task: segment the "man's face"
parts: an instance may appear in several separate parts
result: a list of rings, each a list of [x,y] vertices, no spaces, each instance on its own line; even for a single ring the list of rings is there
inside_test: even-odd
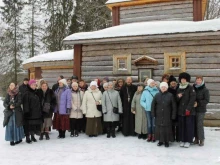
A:
[[[28,84],[28,81],[26,81],[22,82],[26,85]]]
[[[126,80],[127,85],[128,84],[132,84],[132,80],[129,76]]]
[[[84,82],[82,80],[80,83],[79,81],[79,86],[82,87],[84,86]]]

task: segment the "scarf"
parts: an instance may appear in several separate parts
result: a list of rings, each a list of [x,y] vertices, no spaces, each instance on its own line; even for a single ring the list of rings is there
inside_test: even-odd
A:
[[[181,89],[185,89],[189,84],[189,82],[187,82],[184,84],[180,83],[179,88]]]
[[[8,89],[8,93],[10,97],[10,98],[14,98],[14,96],[18,94],[19,90],[18,86],[17,86],[12,90]]]
[[[198,88],[204,85],[205,81],[204,83],[204,79],[203,82],[199,85],[195,84],[195,87]]]

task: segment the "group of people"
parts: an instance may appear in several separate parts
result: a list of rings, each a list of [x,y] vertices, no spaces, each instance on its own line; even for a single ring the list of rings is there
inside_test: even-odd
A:
[[[5,140],[10,142],[12,146],[21,143],[23,138],[26,137],[26,142],[30,144],[37,141],[34,135],[40,135],[39,140],[43,140],[45,135],[46,140],[50,139],[49,134],[51,127],[59,132],[58,139],[64,139],[68,130],[71,137],[78,137],[80,132],[84,132],[90,137],[96,137],[101,134],[107,134],[107,138],[116,138],[116,128],[125,136],[134,136],[138,135],[138,138],[153,142],[158,141],[158,146],[162,146],[169,147],[169,142],[175,141],[180,142],[180,147],[189,148],[192,143],[203,146],[205,138],[204,133],[203,122],[206,111],[206,106],[209,101],[209,91],[206,87],[202,76],[197,76],[193,85],[190,85],[191,76],[188,73],[184,72],[179,75],[179,81],[173,76],[167,74],[163,75],[160,83],[156,82],[152,79],[146,78],[143,83],[133,84],[131,77],[127,77],[126,80],[120,78],[116,80],[110,81],[107,76],[101,82],[98,78],[91,81],[89,86],[82,80],[78,80],[78,76],[72,76],[71,79],[65,79],[60,75],[56,84],[50,89],[47,82],[42,79],[37,81],[25,79],[23,83],[19,88],[14,82],[9,85],[8,93],[4,102],[4,125],[6,128]]]

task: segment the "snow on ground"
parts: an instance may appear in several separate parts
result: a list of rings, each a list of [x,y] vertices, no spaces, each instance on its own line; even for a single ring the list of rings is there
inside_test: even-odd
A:
[[[117,3],[123,2],[134,1],[132,0],[108,0],[106,3],[106,4]]]
[[[177,143],[171,144],[170,148],[161,147],[157,147],[155,143],[148,143],[143,140],[139,140],[135,137],[124,137],[120,134],[117,135],[116,139],[108,139],[103,135],[96,138],[90,138],[83,134],[82,134],[77,138],[70,138],[67,132],[67,138],[62,140],[56,139],[57,135],[57,131],[52,131],[50,136],[51,140],[47,141],[45,140],[32,144],[28,144],[24,142],[18,145],[13,147],[9,145],[9,142],[4,141],[4,128],[0,127],[0,165],[26,165],[24,164],[33,165],[135,165],[178,165],[220,165],[220,131],[215,131],[214,128],[206,128],[206,139],[204,147],[194,146],[188,149],[180,148]],[[0,100],[0,108],[2,112],[3,110],[2,102]],[[3,113],[0,113],[0,120],[3,120]]]
[[[143,22],[133,23],[116,26],[92,32],[84,32],[76,33],[66,37],[63,41],[76,41],[90,39],[112,38],[116,37],[137,36],[147,35],[166,34],[170,34],[192,32],[198,32],[215,31],[219,31],[220,29],[220,19],[213,19],[215,20],[210,20],[197,22],[189,21],[161,21]]]
[[[24,65],[25,64],[33,62],[38,62],[53,61],[69,60],[73,60],[73,55],[74,51],[72,50],[64,50],[60,51],[52,52],[44,54],[43,54],[36,56],[33,57],[25,60],[22,64]]]

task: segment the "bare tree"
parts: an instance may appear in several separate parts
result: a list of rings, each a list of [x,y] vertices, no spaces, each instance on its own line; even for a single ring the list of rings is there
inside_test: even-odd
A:
[[[215,19],[220,17],[220,0],[208,0],[207,5],[206,11],[205,20]]]

